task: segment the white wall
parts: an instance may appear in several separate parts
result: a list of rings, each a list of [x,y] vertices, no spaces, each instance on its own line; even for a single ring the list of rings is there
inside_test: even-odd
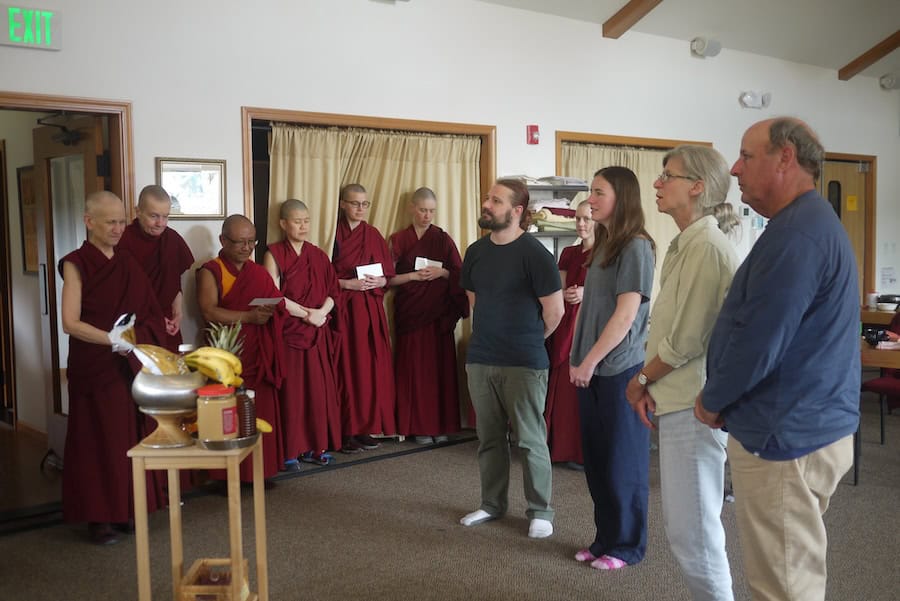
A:
[[[9,243],[11,254],[12,303],[14,314],[13,325],[16,371],[16,391],[18,420],[32,428],[43,431],[46,423],[45,385],[40,337],[41,332],[40,315],[40,294],[37,273],[24,273],[18,187],[17,180],[17,168],[33,164],[32,130],[40,113],[0,111],[0,138],[6,141],[8,183],[7,195],[9,206]]]
[[[717,58],[702,60],[690,56],[687,42],[629,32],[618,40],[603,39],[598,25],[505,8],[472,0],[420,0],[391,4],[361,0],[272,0],[268,2],[41,0],[41,7],[60,9],[64,18],[63,51],[52,52],[0,47],[0,90],[131,100],[133,104],[136,182],[139,187],[154,180],[154,156],[177,156],[227,159],[228,212],[242,212],[240,106],[247,106],[497,125],[497,173],[553,174],[555,165],[554,132],[558,130],[710,141],[730,160],[736,158],[742,132],[754,121],[781,113],[807,118],[830,151],[878,155],[877,268],[900,265],[896,244],[900,227],[900,91],[882,92],[873,78],[859,77],[840,83],[834,71],[724,49]],[[175,223],[200,260],[215,253],[218,222]],[[764,111],[740,109],[737,94],[748,89],[773,93],[772,107]],[[525,145],[525,124],[539,123],[544,139],[537,147]]]

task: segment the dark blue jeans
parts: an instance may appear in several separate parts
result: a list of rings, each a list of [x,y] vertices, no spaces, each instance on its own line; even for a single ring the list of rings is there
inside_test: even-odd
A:
[[[641,422],[625,398],[625,389],[629,380],[643,367],[642,362],[612,377],[593,376],[587,389],[578,389],[585,474],[589,490],[593,500],[596,535],[590,550],[594,556],[611,555],[631,564],[639,563],[645,555],[647,539],[649,448],[649,431]]]

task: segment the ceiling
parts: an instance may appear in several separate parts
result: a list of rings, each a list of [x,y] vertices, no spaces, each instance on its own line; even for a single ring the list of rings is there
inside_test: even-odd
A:
[[[900,29],[900,0],[664,0],[633,27],[632,31],[689,41],[698,36],[707,36],[720,41],[724,50],[737,50],[830,69],[836,71]],[[601,24],[611,17],[626,4],[628,0],[480,0],[490,3]],[[859,74],[878,78],[889,72],[900,73],[900,49],[897,49]]]

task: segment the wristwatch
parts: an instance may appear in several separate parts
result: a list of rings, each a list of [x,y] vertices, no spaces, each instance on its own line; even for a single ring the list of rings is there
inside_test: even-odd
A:
[[[647,386],[650,381],[649,380],[645,373],[642,371],[638,373],[637,379],[638,383],[642,386]]]

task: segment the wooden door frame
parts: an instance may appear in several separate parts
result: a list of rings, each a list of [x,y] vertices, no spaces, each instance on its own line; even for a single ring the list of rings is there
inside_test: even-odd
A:
[[[132,107],[132,102],[75,97],[9,92],[0,90],[0,110],[69,111],[83,113],[101,114],[109,117],[109,139],[111,156],[115,158],[111,166],[112,180],[111,185],[112,191],[120,194],[125,204],[129,218],[134,217],[134,173]]]
[[[133,145],[132,102],[53,95],[24,93],[0,90],[0,110],[44,111],[42,112],[67,111],[108,116],[110,153],[112,161],[111,168],[111,190],[120,195],[125,204],[127,215],[132,219],[134,215],[134,168]],[[0,316],[10,326],[10,338],[13,350],[15,349],[12,327],[12,302],[9,302],[7,313]],[[15,428],[19,429],[18,418],[18,401],[15,388],[13,390],[13,405],[15,409]],[[7,250],[5,260],[9,260],[11,252]],[[48,239],[47,244],[52,245],[52,239]],[[11,354],[14,365],[15,352]]]
[[[866,163],[869,167],[865,175],[865,201],[866,213],[864,223],[864,232],[865,242],[863,268],[863,288],[860,292],[863,298],[867,291],[875,290],[875,259],[876,245],[875,234],[877,163],[877,157],[873,155],[868,155],[833,152],[825,152],[825,161],[838,161],[862,163]]]
[[[710,147],[714,146],[711,142],[636,137],[556,130],[556,156],[555,173],[560,176],[562,167],[562,146],[564,142],[607,145],[612,146],[625,146],[666,150],[674,148],[680,145],[689,144]]]
[[[11,402],[12,428],[15,429],[17,420],[16,401],[16,385],[14,332],[12,326],[12,304],[11,300],[12,282],[12,269],[10,235],[12,225],[9,220],[9,205],[6,143],[5,139],[0,139],[0,202],[0,232],[4,233],[2,246],[0,250],[3,254],[0,258],[0,270],[3,274],[2,291],[5,298],[0,303],[0,320],[2,320],[2,328],[6,333],[0,352],[2,363],[0,367],[6,375],[3,386],[9,393],[9,398]]]
[[[242,135],[244,215],[253,220],[252,129],[253,120],[273,121],[296,124],[361,128],[479,136],[481,140],[480,167],[480,182],[481,196],[477,200],[480,206],[481,199],[488,193],[496,178],[496,126],[446,122],[442,122],[311,112],[242,106],[241,111]]]

